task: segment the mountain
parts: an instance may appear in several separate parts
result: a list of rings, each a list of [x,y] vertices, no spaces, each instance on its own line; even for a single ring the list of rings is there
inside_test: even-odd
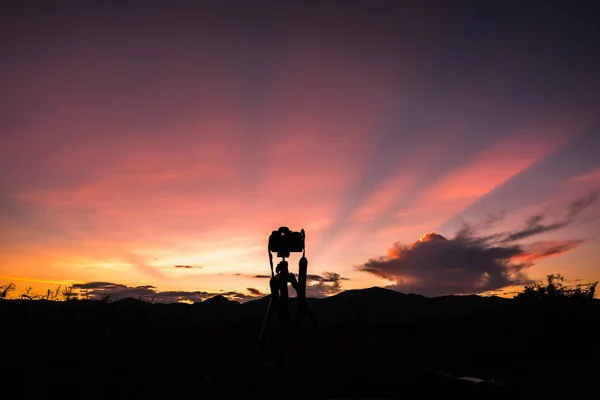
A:
[[[454,387],[461,398],[491,398],[485,382],[505,381],[514,393],[498,392],[500,397],[551,397],[557,386],[586,393],[593,390],[597,371],[583,361],[598,358],[597,336],[600,323],[600,302],[525,302],[495,297],[467,296],[447,296],[432,298],[374,287],[349,291],[324,299],[308,298],[307,302],[325,333],[326,343],[320,343],[316,335],[290,334],[286,349],[286,369],[293,380],[295,397],[320,399],[363,396],[400,398],[408,393],[420,393],[419,397],[450,396]],[[257,339],[270,300],[268,296],[241,304],[220,295],[194,304],[153,304],[130,298],[109,302],[89,300],[58,302],[39,300],[0,300],[0,341],[6,344],[4,354],[12,367],[3,372],[6,383],[26,378],[44,388],[78,384],[77,390],[86,393],[101,380],[108,393],[122,393],[129,398],[146,398],[166,389],[187,397],[193,392],[207,398],[270,397],[279,378],[276,341],[270,339],[261,353],[257,354]],[[472,385],[472,397],[466,396],[462,385]],[[294,298],[289,303],[292,316],[298,301]],[[547,342],[557,346],[558,351],[548,351]],[[311,330],[312,324],[306,323],[301,327]],[[516,396],[524,391],[528,391],[529,396]]]
[[[414,294],[405,294],[378,287],[363,289],[349,290],[327,298],[308,298],[307,302],[319,324],[325,326],[352,324],[403,324],[442,318],[449,319],[480,313],[492,313],[501,312],[512,304],[513,300],[496,297],[466,296],[448,296],[432,298]],[[244,303],[228,300],[225,296],[218,295],[199,303],[189,304],[178,303],[166,304],[159,303],[153,304],[131,298],[121,299],[105,305],[119,318],[128,318],[141,319],[151,316],[161,319],[193,319],[212,323],[227,322],[231,323],[262,320],[265,316],[270,300],[270,295]],[[59,302],[20,300],[0,301],[0,313],[6,315],[13,313],[9,309],[18,314],[27,310],[43,310],[43,314],[51,315],[63,307],[71,315],[84,315],[105,309],[100,301],[84,300],[65,302]],[[290,314],[294,317],[297,299],[292,297],[289,301]]]
[[[352,324],[356,323],[365,324],[390,324],[407,323],[428,320],[432,318],[448,318],[465,316],[475,313],[489,312],[491,313],[504,311],[512,304],[512,300],[497,297],[467,296],[448,296],[432,298],[414,294],[405,294],[379,287],[349,290],[327,298],[308,298],[307,302],[318,322],[323,325]],[[215,301],[211,299],[199,304],[211,309],[224,311],[209,313],[214,319],[227,318],[227,313],[235,314],[239,318],[249,319],[264,317],[270,300],[270,295],[241,304],[222,297]],[[289,303],[290,312],[294,317],[297,298],[290,298]],[[218,306],[210,302],[219,302]]]

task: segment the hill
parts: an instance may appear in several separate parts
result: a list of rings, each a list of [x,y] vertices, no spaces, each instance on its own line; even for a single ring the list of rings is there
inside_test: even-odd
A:
[[[320,341],[309,321],[289,335],[285,350],[285,382],[291,386],[287,398],[325,398],[364,395],[397,398],[408,390],[419,390],[422,396],[454,393],[463,397],[521,396],[551,394],[562,388],[573,394],[589,389],[599,369],[586,361],[598,356],[597,340],[600,324],[599,301],[550,303],[524,302],[496,297],[454,296],[431,298],[376,288],[351,290],[323,299],[307,299],[317,321],[326,333],[327,343]],[[119,392],[123,398],[152,397],[159,390],[168,390],[172,396],[194,393],[206,398],[273,397],[277,381],[277,324],[273,324],[265,353],[258,358],[253,353],[269,301],[269,296],[242,304],[217,296],[201,303],[191,304],[153,304],[133,299],[124,299],[110,303],[87,300],[57,302],[38,300],[0,300],[0,340],[4,344],[5,380],[24,379],[37,382],[49,391],[67,386],[90,397]],[[290,300],[290,310],[295,310],[295,299]],[[102,381],[102,388],[89,392]]]

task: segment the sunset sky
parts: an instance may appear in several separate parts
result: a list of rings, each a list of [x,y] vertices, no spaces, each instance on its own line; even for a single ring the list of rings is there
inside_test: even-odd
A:
[[[431,296],[467,293],[510,293],[526,282],[558,271],[571,280],[600,280],[600,202],[595,191],[600,188],[600,30],[592,12],[574,4],[502,7],[482,2],[401,2],[395,1],[291,2],[76,1],[3,1],[0,10],[0,286],[14,281],[18,294],[29,284],[38,294],[59,284],[76,284],[97,294],[164,294],[163,298],[199,300],[219,292],[241,301],[268,291],[267,236],[281,225],[306,230],[311,295],[322,296],[349,289],[379,286]],[[291,255],[291,268],[297,270],[298,253]]]

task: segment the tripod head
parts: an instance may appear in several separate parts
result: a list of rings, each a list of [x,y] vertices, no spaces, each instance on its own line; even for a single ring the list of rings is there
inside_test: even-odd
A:
[[[280,279],[283,277],[284,281],[291,283],[296,291],[299,300],[305,299],[306,295],[306,284],[308,260],[305,255],[305,232],[303,228],[298,232],[292,231],[286,226],[280,226],[277,230],[273,230],[269,238],[268,245],[268,252],[270,264],[272,280],[276,278]],[[292,252],[303,253],[299,261],[299,265],[298,280],[289,271],[288,263],[285,259],[290,257]],[[277,267],[274,274],[273,267],[273,252],[277,253],[277,257],[282,258]]]
[[[275,271],[276,275],[285,275],[289,274],[288,262],[284,260],[281,260],[276,267]]]

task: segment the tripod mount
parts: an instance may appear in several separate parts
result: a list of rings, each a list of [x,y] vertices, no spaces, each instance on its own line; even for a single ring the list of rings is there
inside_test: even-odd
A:
[[[306,299],[306,286],[308,263],[305,253],[305,233],[303,228],[300,232],[290,231],[288,227],[282,226],[277,231],[273,231],[269,239],[268,253],[271,271],[271,277],[269,282],[271,295],[263,325],[259,338],[258,353],[264,350],[267,332],[271,326],[274,316],[278,317],[279,323],[277,366],[277,390],[278,398],[283,398],[285,391],[284,376],[284,350],[287,336],[291,328],[302,323],[306,315],[310,317],[314,330],[325,346],[327,343],[326,337],[318,324]],[[298,277],[289,271],[288,259],[291,252],[302,253],[299,263]],[[292,321],[289,308],[289,298],[288,283],[295,290],[297,297],[295,320]],[[273,252],[277,253],[277,257],[282,258],[273,271]]]

